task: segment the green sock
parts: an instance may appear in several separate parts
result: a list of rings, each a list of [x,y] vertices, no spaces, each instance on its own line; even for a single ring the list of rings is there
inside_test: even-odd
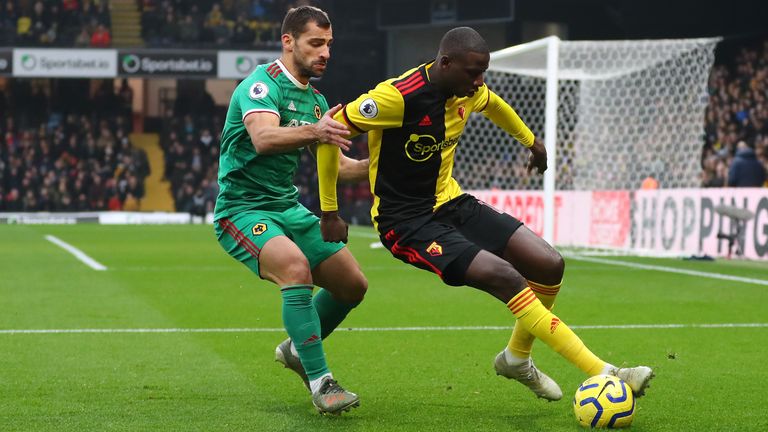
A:
[[[319,317],[321,325],[321,337],[324,341],[345,318],[350,311],[361,303],[360,302],[352,303],[344,303],[336,300],[328,290],[321,288],[313,299],[313,304]]]
[[[281,287],[281,293],[283,300],[282,312],[284,325],[293,342],[302,364],[309,379],[314,380],[330,372],[326,362],[322,345],[320,320],[312,302],[312,285],[294,285]]]

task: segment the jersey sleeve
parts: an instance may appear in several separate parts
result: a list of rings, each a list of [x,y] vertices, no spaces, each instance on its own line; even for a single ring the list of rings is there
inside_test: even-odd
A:
[[[335,119],[348,125],[353,136],[377,129],[388,129],[402,126],[404,107],[404,100],[399,91],[388,82],[384,82],[379,84],[374,88],[348,104],[335,115]]]
[[[255,80],[249,83],[244,82],[242,86],[237,89],[238,102],[241,109],[243,121],[247,115],[256,112],[270,112],[280,117],[279,108],[279,104],[281,96],[279,86],[274,81],[257,76]]]
[[[317,157],[318,185],[321,211],[334,211],[338,210],[337,190],[337,186],[339,170],[340,148],[331,144],[320,143],[317,148]]]
[[[476,93],[475,97],[479,99],[475,105],[482,108],[478,110],[495,124],[503,129],[526,147],[531,147],[534,143],[534,135],[523,121],[510,105],[495,93],[483,85],[482,89]],[[482,97],[478,97],[483,93],[484,88],[485,98],[485,102],[481,103]]]

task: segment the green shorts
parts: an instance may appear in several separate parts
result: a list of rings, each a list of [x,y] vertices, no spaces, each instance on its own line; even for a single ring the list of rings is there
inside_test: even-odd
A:
[[[266,242],[275,236],[286,236],[298,246],[308,260],[311,269],[343,248],[344,243],[332,243],[323,241],[318,218],[301,204],[297,205],[284,211],[272,211],[256,210],[240,212],[228,218],[223,218],[214,222],[215,233],[220,244],[228,254],[244,264],[256,274],[261,277],[259,270],[259,255]]]

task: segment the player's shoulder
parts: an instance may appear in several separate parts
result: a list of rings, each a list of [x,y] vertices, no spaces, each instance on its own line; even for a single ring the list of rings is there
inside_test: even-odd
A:
[[[280,75],[275,73],[279,68],[277,62],[272,62],[257,66],[237,87],[237,91],[244,91],[250,94],[255,91],[257,92],[262,90],[266,87],[267,91],[279,91],[280,86],[277,77]]]
[[[474,107],[474,111],[481,112],[485,110],[488,105],[490,101],[492,91],[489,89],[485,83],[471,96],[472,97],[467,98],[469,104]]]
[[[407,70],[398,76],[392,78],[387,81],[391,81],[394,83],[404,82],[405,81],[414,79],[418,77],[424,78],[424,64],[414,67]]]
[[[418,92],[426,87],[429,81],[425,67],[426,65],[423,64],[419,66],[409,69],[397,77],[390,79],[384,82],[401,96],[405,98]]]
[[[282,72],[279,62],[276,60],[269,63],[262,64],[257,66],[248,78],[258,79],[263,80],[267,80],[273,82],[277,82],[277,78]]]

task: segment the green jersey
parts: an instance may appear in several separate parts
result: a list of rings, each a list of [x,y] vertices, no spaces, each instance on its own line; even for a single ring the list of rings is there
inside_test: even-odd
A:
[[[251,113],[266,112],[278,115],[280,127],[295,127],[316,123],[328,109],[327,100],[310,85],[303,85],[278,61],[272,63],[260,65],[236,87],[231,99],[222,133],[218,180],[220,189],[215,206],[214,219],[219,220],[245,210],[257,209],[279,211],[292,207],[298,202],[298,190],[293,182],[300,156],[300,149],[278,154],[260,155],[255,149],[244,124],[245,117]]]

